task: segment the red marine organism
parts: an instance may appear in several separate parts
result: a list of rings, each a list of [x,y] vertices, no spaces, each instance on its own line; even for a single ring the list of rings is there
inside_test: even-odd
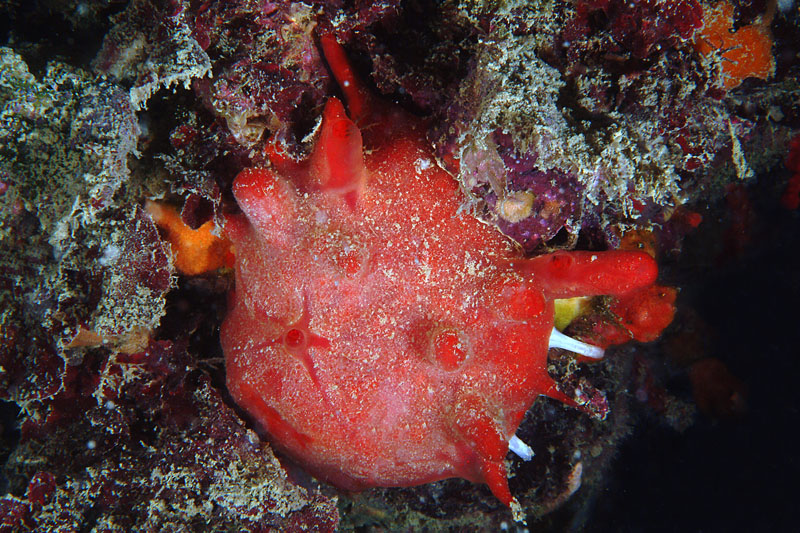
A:
[[[503,504],[516,507],[507,483],[505,459],[509,450],[529,459],[532,450],[514,435],[528,408],[542,394],[576,406],[547,373],[548,348],[557,347],[600,358],[603,350],[574,340],[554,330],[554,299],[585,295],[623,295],[652,284],[657,276],[656,262],[644,252],[563,252],[527,259],[502,234],[459,209],[463,200],[457,182],[437,165],[425,135],[427,124],[397,108],[379,103],[358,81],[334,37],[322,37],[323,51],[348,103],[349,117],[339,99],[328,99],[314,151],[306,161],[295,163],[283,158],[271,168],[249,168],[238,175],[232,189],[243,214],[229,216],[224,230],[236,247],[236,286],[221,333],[230,395],[268,432],[272,443],[321,478],[352,491],[374,486],[409,486],[455,476],[486,484]]]
[[[800,135],[796,135],[789,143],[789,152],[786,160],[785,165],[793,174],[786,186],[780,200],[781,205],[788,210],[794,210],[800,208]]]
[[[642,342],[650,342],[657,339],[674,318],[675,308],[674,304],[678,293],[675,288],[658,285],[651,286],[634,291],[620,297],[610,308],[620,319],[620,323],[630,334],[633,339]]]
[[[752,201],[750,192],[744,184],[732,183],[725,186],[725,201],[728,212],[728,219],[722,240],[723,247],[716,259],[719,265],[742,257],[753,240],[753,235],[757,220],[757,213]]]
[[[670,325],[674,317],[677,292],[675,288],[655,284],[611,298],[604,312],[586,315],[581,322],[591,324],[586,327],[588,331],[580,336],[583,340],[604,348],[625,343],[634,340],[640,342],[650,342],[656,340],[666,327]]]
[[[689,369],[689,375],[696,404],[701,412],[710,417],[728,419],[740,416],[747,411],[747,387],[739,378],[735,376],[721,360],[712,357],[701,359],[693,363]]]

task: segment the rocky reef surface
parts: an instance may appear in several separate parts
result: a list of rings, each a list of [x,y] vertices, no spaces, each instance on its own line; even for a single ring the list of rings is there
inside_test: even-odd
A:
[[[518,526],[485,487],[458,480],[345,494],[318,482],[272,451],[263,434],[228,397],[218,333],[232,280],[225,249],[200,246],[190,260],[179,259],[194,230],[209,232],[238,207],[231,193],[231,181],[243,168],[308,156],[327,97],[340,94],[319,48],[320,35],[334,36],[370,89],[424,119],[439,164],[459,181],[466,210],[506,234],[529,256],[561,249],[639,249],[656,256],[662,274],[656,292],[629,298],[595,298],[561,303],[557,325],[573,336],[604,345],[618,344],[601,363],[577,365],[567,353],[552,351],[549,371],[568,395],[587,394],[595,417],[542,397],[528,412],[518,434],[537,453],[531,462],[511,461],[509,485],[528,515],[528,527],[556,531],[591,527],[593,517],[612,514],[599,502],[604,487],[614,486],[615,458],[639,423],[678,438],[696,424],[735,424],[746,416],[753,388],[744,366],[723,351],[721,308],[709,304],[705,286],[767,256],[796,226],[800,197],[800,16],[796,2],[756,0],[644,0],[377,2],[290,2],[155,0],[4,2],[0,12],[0,454],[0,531],[151,531],[512,530]],[[790,257],[766,263],[790,279]],[[177,231],[151,208],[157,204],[186,229]],[[799,289],[789,282],[780,288],[789,300]]]

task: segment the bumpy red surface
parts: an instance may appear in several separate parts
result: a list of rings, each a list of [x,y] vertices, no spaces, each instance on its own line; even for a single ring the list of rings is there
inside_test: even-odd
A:
[[[303,164],[278,163],[276,170],[250,169],[239,174],[233,190],[244,215],[229,218],[225,230],[236,246],[236,291],[221,333],[230,393],[272,437],[272,442],[318,476],[344,488],[357,489],[372,486],[407,486],[455,476],[486,483],[500,500],[511,504],[504,463],[509,441],[532,402],[542,393],[569,403],[546,372],[548,338],[553,325],[553,299],[580,295],[622,294],[655,281],[656,267],[649,255],[636,252],[562,252],[527,260],[502,234],[459,210],[463,200],[455,181],[435,164],[421,121],[372,100],[354,78],[341,51],[331,39],[323,39],[326,56],[348,99],[352,121],[338,100],[329,99],[313,155]]]

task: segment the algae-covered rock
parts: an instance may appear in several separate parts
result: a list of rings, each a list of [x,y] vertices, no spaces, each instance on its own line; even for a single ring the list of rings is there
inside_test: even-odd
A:
[[[59,388],[64,364],[81,353],[66,350],[89,344],[126,343],[139,332],[153,330],[164,311],[164,295],[170,285],[171,269],[169,256],[151,220],[143,216],[127,184],[130,177],[128,158],[136,152],[138,125],[127,92],[111,83],[60,63],[52,63],[39,81],[28,70],[22,58],[6,47],[0,50],[0,173],[4,187],[0,225],[0,287],[2,343],[0,387],[3,396],[21,402],[52,396]]]

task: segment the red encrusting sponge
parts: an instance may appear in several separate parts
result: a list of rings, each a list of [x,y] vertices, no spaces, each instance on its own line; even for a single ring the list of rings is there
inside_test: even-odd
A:
[[[221,335],[230,394],[269,433],[272,443],[320,477],[348,490],[376,486],[408,486],[455,476],[486,484],[505,505],[513,505],[504,461],[509,449],[529,459],[531,450],[514,435],[525,413],[540,394],[574,405],[547,374],[548,349],[555,345],[599,358],[603,351],[554,332],[553,299],[596,294],[624,295],[655,282],[656,262],[643,252],[561,252],[527,260],[501,233],[459,210],[463,200],[456,181],[437,165],[420,120],[375,100],[354,76],[341,48],[332,37],[323,37],[321,46],[347,100],[352,120],[336,98],[328,100],[314,153],[302,164],[284,160],[269,169],[247,169],[237,177],[233,191],[243,213],[229,217],[225,230],[236,249],[236,290]]]

